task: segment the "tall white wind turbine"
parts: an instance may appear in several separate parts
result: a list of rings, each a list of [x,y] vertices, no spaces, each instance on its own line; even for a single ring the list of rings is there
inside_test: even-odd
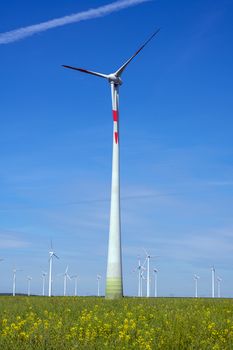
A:
[[[222,280],[218,275],[217,280],[217,295],[219,299],[221,296],[221,282]]]
[[[87,70],[82,68],[78,68],[71,66],[63,65],[63,67],[75,70],[103,78],[107,79],[111,86],[111,87],[113,122],[113,143],[112,166],[112,178],[111,197],[110,220],[108,253],[106,282],[106,298],[115,299],[123,296],[122,267],[121,235],[120,204],[120,185],[119,162],[119,88],[122,83],[121,76],[125,69],[128,65],[159,31],[159,29],[150,36],[150,37],[136,52],[133,56],[128,59],[120,68],[113,73],[109,74],[104,74]]]
[[[42,296],[45,296],[45,281],[47,274],[47,272],[42,271]]]
[[[198,280],[201,278],[195,274],[194,276],[195,286],[195,298],[199,297],[198,296]]]
[[[146,280],[147,284],[146,295],[148,297],[150,297],[150,260],[151,258],[155,258],[156,257],[149,254],[148,253],[145,249],[144,250],[146,254],[146,258],[144,264],[146,263],[147,265],[147,275]]]
[[[33,277],[27,276],[27,295],[30,296],[31,292],[31,282],[32,278]]]
[[[51,246],[51,250],[49,252],[49,279],[48,284],[49,282],[48,291],[48,296],[51,297],[52,293],[52,273],[53,257],[54,257],[58,259],[60,258],[55,254],[55,253],[52,248],[52,243]]]
[[[211,268],[211,275],[212,279],[211,277],[212,282],[211,280],[212,284],[211,282],[212,286],[212,298],[216,297],[215,296],[215,269],[213,265]]]
[[[157,297],[158,295],[158,270],[154,268],[153,270],[154,272],[154,297]]]
[[[13,271],[13,286],[12,295],[15,296],[16,292],[16,272],[18,271],[22,271],[22,270],[14,268]]]

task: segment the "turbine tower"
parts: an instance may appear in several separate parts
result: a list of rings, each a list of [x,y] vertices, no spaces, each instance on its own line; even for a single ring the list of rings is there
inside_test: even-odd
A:
[[[28,296],[30,296],[31,290],[31,283],[32,277],[28,276],[27,277],[28,284],[26,285],[28,285],[27,288],[27,292]]]
[[[66,296],[67,290],[67,279],[71,280],[71,278],[68,273],[68,267],[67,265],[64,275],[63,273],[64,279],[64,284],[63,295]]]
[[[100,285],[101,275],[97,274],[97,295],[99,298],[100,294]]]
[[[16,272],[18,271],[22,271],[22,270],[14,268],[13,271],[13,288],[12,295],[15,296],[16,292]]]
[[[123,296],[122,265],[121,236],[120,203],[120,185],[119,162],[119,87],[122,83],[121,76],[125,69],[132,60],[149,42],[159,31],[158,28],[136,52],[133,56],[128,59],[120,68],[113,73],[109,74],[104,74],[87,70],[82,68],[78,68],[71,66],[63,65],[63,67],[75,70],[103,78],[107,79],[111,86],[112,107],[113,121],[113,143],[112,166],[112,178],[111,195],[110,218],[108,253],[106,283],[106,292],[105,294],[106,298],[112,299],[119,298]]]
[[[72,276],[69,278],[74,279],[74,296],[77,296],[77,291],[78,287],[77,289],[78,285],[78,275],[73,275],[75,276]]]
[[[221,282],[222,280],[218,275],[217,280],[217,295],[219,299],[221,296]]]
[[[199,297],[198,296],[198,280],[201,278],[195,274],[194,276],[195,286],[195,298]]]
[[[147,289],[146,296],[149,297],[150,297],[150,260],[151,258],[155,258],[155,256],[151,256],[144,248],[144,250],[146,254],[146,258],[144,264],[147,263],[147,275],[146,279],[147,285]]]
[[[52,248],[52,242],[51,244],[51,249],[49,253],[49,281],[48,296],[51,297],[52,293],[52,273],[53,257],[54,257],[58,259],[60,258],[54,253],[54,252]]]
[[[153,270],[154,272],[154,297],[157,297],[158,295],[158,270],[154,268]]]
[[[42,296],[45,296],[45,280],[46,278],[47,272],[42,271]]]
[[[142,284],[143,274],[143,270],[145,270],[144,266],[142,265],[141,264],[141,260],[139,255],[138,257],[138,264],[137,268],[132,272],[136,272],[137,269],[138,271],[138,297],[142,297]]]
[[[215,269],[213,265],[211,268],[212,282],[212,298],[216,297],[215,296]]]

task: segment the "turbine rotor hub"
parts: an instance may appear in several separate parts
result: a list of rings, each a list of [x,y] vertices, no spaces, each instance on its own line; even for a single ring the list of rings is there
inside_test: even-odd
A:
[[[108,77],[108,81],[111,83],[113,83],[117,85],[122,85],[123,82],[122,82],[121,78],[117,76],[114,74],[109,74]]]

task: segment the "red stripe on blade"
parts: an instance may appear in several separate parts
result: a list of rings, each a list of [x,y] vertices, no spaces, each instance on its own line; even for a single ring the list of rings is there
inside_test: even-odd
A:
[[[111,111],[113,112],[113,121],[116,122],[118,121],[118,111],[116,110]]]
[[[115,143],[118,144],[118,132],[114,132],[115,139]]]

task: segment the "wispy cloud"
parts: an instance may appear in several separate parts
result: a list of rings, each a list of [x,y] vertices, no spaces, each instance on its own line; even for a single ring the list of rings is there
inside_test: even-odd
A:
[[[120,0],[115,2],[114,2],[107,5],[81,12],[59,18],[58,18],[37,24],[25,27],[2,33],[0,33],[0,44],[6,44],[20,40],[33,35],[40,32],[46,31],[50,29],[63,26],[69,24],[92,19],[94,18],[103,17],[126,8],[137,5],[141,3],[147,2],[152,0]]]
[[[22,233],[7,231],[2,231],[4,232],[0,232],[0,247],[1,249],[5,249],[24,248],[29,246],[30,245],[29,242],[26,241],[20,238],[19,237],[19,233],[21,237],[22,235]]]

